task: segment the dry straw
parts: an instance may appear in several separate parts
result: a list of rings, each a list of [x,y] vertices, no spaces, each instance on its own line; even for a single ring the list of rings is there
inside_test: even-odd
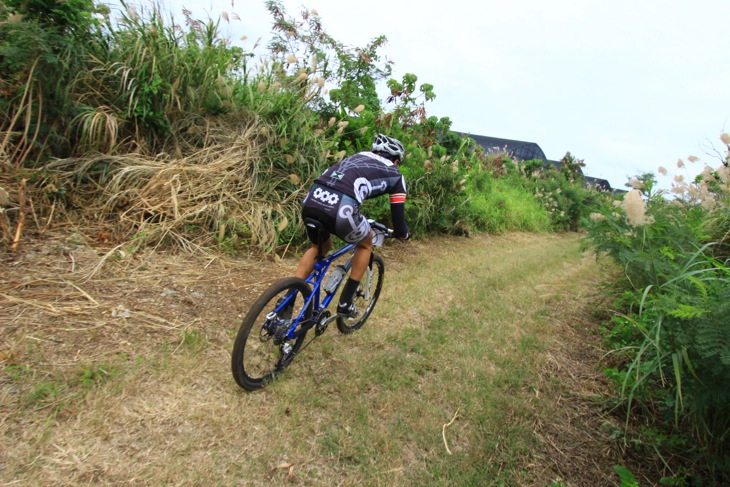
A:
[[[108,168],[107,182],[101,187],[92,187],[83,198],[90,213],[108,219],[112,215],[128,236],[147,239],[146,244],[175,243],[182,249],[197,252],[215,239],[221,240],[231,233],[231,228],[244,229],[251,244],[265,250],[276,247],[278,235],[296,212],[301,194],[293,183],[298,180],[289,171],[263,164],[265,148],[272,142],[261,132],[259,123],[241,124],[239,119],[236,124],[223,122],[213,126],[192,125],[186,129],[185,145],[179,143],[174,155],[163,153],[153,156],[141,154],[111,155],[99,154],[82,159],[66,159],[49,165],[58,180],[69,185],[101,167]],[[282,184],[287,185],[288,191],[282,191]]]

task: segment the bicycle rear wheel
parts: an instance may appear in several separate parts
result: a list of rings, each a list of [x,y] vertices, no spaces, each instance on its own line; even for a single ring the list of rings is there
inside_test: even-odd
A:
[[[311,293],[309,285],[302,279],[290,277],[277,281],[266,290],[251,307],[241,324],[233,346],[231,366],[236,383],[244,389],[251,391],[264,387],[288,366],[301,347],[308,329],[299,325],[296,338],[287,338],[286,333],[291,326],[292,320],[297,318],[302,312],[303,305]],[[304,313],[301,322],[311,319],[311,305]]]
[[[342,316],[338,316],[337,321],[337,326],[340,332],[344,334],[349,334],[362,327],[372,312],[381,292],[384,276],[384,260],[379,256],[373,253],[371,266],[367,269],[354,295],[353,302],[357,308],[358,314],[352,318],[346,318]],[[349,272],[345,279],[349,276]]]

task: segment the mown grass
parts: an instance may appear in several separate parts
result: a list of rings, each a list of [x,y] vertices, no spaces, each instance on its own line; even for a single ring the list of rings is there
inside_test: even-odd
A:
[[[4,399],[10,411],[3,434],[4,480],[22,485],[65,483],[117,484],[262,485],[289,483],[300,485],[546,485],[559,476],[534,431],[536,422],[549,421],[556,408],[541,376],[544,352],[560,339],[554,320],[557,308],[570,306],[577,289],[595,278],[596,264],[582,260],[577,236],[516,235],[496,238],[444,239],[441,247],[413,243],[406,261],[386,255],[386,282],[383,296],[367,326],[349,337],[330,330],[313,343],[281,378],[259,393],[247,393],[236,387],[227,368],[234,324],[215,323],[183,330],[146,356],[98,360],[73,374],[94,380],[61,383],[77,394],[54,415]],[[16,386],[28,387],[32,380],[17,373]]]

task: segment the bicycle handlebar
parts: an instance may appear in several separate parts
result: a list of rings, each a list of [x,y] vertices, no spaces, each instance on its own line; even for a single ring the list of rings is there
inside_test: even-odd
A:
[[[369,220],[370,225],[371,224],[372,229],[378,230],[384,233],[386,237],[392,237],[394,232],[394,230],[389,228],[383,224],[374,220]]]
[[[367,219],[374,231],[373,242],[374,247],[379,247],[382,245],[385,238],[393,238],[394,230],[389,228],[383,224],[371,219]]]

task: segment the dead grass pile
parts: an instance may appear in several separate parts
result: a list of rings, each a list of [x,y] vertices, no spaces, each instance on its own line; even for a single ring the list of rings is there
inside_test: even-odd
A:
[[[6,181],[5,178],[0,178],[0,234],[2,237],[0,242],[5,244],[12,245],[13,241],[12,233],[13,233],[11,222],[11,214],[15,213],[17,214],[19,207],[18,203],[11,198],[11,194],[7,189],[9,181]]]
[[[11,404],[20,407],[24,397],[33,396],[38,385],[49,381],[61,384],[66,392],[78,392],[78,369],[86,364],[100,362],[107,364],[119,362],[121,354],[131,357],[159,355],[161,347],[177,350],[192,337],[204,337],[208,346],[214,344],[228,352],[231,330],[235,328],[240,313],[275,279],[289,274],[290,270],[270,262],[263,263],[252,259],[230,259],[223,255],[206,257],[178,252],[141,252],[122,261],[111,262],[100,272],[95,272],[104,253],[86,245],[79,234],[69,235],[49,231],[41,238],[27,238],[17,254],[0,254],[0,370],[0,412],[0,425]],[[34,378],[21,386],[8,378],[11,368],[33,369]],[[41,407],[54,407],[57,398],[43,397]]]
[[[198,252],[215,243],[244,244],[263,250],[270,250],[275,247],[280,233],[294,220],[303,191],[299,177],[294,177],[284,168],[266,164],[264,154],[267,147],[272,141],[260,124],[252,120],[243,124],[240,117],[212,124],[208,121],[191,122],[180,130],[185,135],[171,151],[152,156],[143,154],[106,155],[99,154],[80,159],[67,159],[55,161],[47,166],[45,188],[73,188],[76,206],[82,207],[86,216],[104,223],[117,240],[133,240],[132,251],[145,246],[175,245],[187,251]]]

